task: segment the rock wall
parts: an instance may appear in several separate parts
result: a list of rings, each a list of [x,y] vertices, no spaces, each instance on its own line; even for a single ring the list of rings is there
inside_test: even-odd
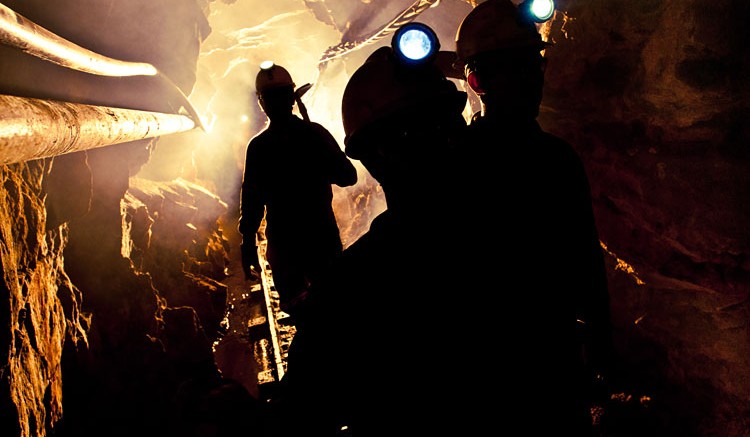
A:
[[[2,167],[0,173],[4,186],[0,200],[0,259],[4,271],[1,345],[5,355],[0,364],[0,436],[183,436],[247,430],[253,420],[238,423],[223,418],[225,412],[252,410],[253,399],[242,385],[223,377],[216,365],[211,345],[222,333],[222,322],[226,312],[226,288],[218,281],[225,276],[229,249],[218,222],[227,205],[201,187],[183,180],[150,183],[133,178],[154,152],[159,139],[133,142]],[[5,46],[0,46],[0,93],[172,113],[176,112],[175,88],[188,95],[194,83],[198,49],[211,28],[207,24],[208,3],[200,1],[163,1],[95,2],[72,0],[54,4],[34,0],[2,3],[32,21],[84,47],[115,58],[153,63],[165,76],[153,78],[107,78],[64,69]]]
[[[52,165],[47,161],[37,161],[0,168],[0,178],[3,188],[0,192],[0,263],[3,273],[0,290],[4,296],[0,310],[0,344],[4,353],[0,365],[0,402],[3,412],[0,416],[0,431],[7,436],[42,436],[48,427],[61,419],[63,412],[63,384],[62,363],[63,347],[86,347],[89,319],[81,310],[82,294],[65,272],[63,252],[69,233],[67,225],[48,226],[44,202],[44,181]]]
[[[750,436],[750,324],[750,236],[746,225],[750,218],[750,131],[745,121],[750,113],[747,2],[740,0],[558,0],[558,13],[546,30],[556,45],[550,48],[541,124],[576,145],[590,175],[599,231],[606,247],[618,359],[600,429],[608,435]],[[257,409],[252,388],[227,378],[218,370],[211,347],[223,333],[228,293],[223,281],[232,252],[221,218],[227,211],[226,203],[194,182],[174,178],[192,153],[186,146],[179,161],[161,156],[159,182],[138,178],[139,171],[159,147],[156,139],[0,167],[0,235],[3,305],[0,309],[0,436],[200,435],[220,432],[250,433]],[[192,89],[199,46],[211,29],[206,18],[210,3],[174,0],[117,2],[68,0],[51,5],[45,0],[6,1],[2,3],[37,23],[84,46],[114,57],[155,63],[185,95]],[[96,77],[63,69],[0,45],[0,93],[169,112],[176,110],[172,85],[156,79]],[[324,18],[323,4],[337,12],[329,18],[339,26],[347,1],[307,2]],[[433,17],[444,13],[446,8],[466,9],[468,2],[454,0],[429,10]],[[247,354],[241,343],[228,348]],[[364,1],[362,11],[375,6]]]
[[[544,127],[571,141],[582,155],[591,179],[600,236],[612,254],[612,266],[633,270],[629,276],[612,269],[610,284],[621,370],[620,388],[650,399],[649,413],[638,420],[619,418],[620,432],[643,433],[644,427],[662,435],[750,435],[750,385],[744,376],[749,372],[750,324],[750,233],[746,230],[750,217],[750,133],[745,122],[750,108],[748,80],[750,64],[746,46],[748,29],[744,19],[750,11],[750,3],[732,0],[702,1],[643,0],[639,1],[595,1],[559,0],[557,16],[547,30],[555,45],[548,49],[547,82],[541,120]]]

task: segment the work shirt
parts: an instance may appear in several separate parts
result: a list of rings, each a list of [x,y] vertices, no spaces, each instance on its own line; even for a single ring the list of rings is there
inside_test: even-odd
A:
[[[266,221],[267,255],[275,276],[281,273],[282,266],[274,263],[290,262],[296,265],[311,262],[316,263],[328,259],[341,251],[341,241],[338,227],[331,202],[333,198],[332,183],[342,187],[353,185],[357,179],[356,169],[340,148],[331,134],[318,123],[304,121],[296,116],[290,115],[289,119],[272,121],[269,127],[254,137],[248,144],[241,194],[239,229],[245,241],[253,241],[265,214]]]
[[[560,394],[558,410],[564,406],[587,412],[593,374],[609,370],[612,348],[609,296],[604,254],[597,229],[588,177],[582,160],[570,143],[541,129],[536,120],[515,121],[479,118],[470,125],[472,170],[467,178],[472,186],[493,188],[476,190],[469,195],[467,214],[479,229],[497,228],[499,232],[487,233],[484,244],[496,251],[485,259],[476,258],[474,264],[478,269],[492,269],[499,280],[494,288],[498,305],[494,309],[505,331],[516,332],[503,343],[514,353],[504,368],[513,378],[506,387],[508,394]],[[572,414],[561,414],[561,418],[569,418]]]

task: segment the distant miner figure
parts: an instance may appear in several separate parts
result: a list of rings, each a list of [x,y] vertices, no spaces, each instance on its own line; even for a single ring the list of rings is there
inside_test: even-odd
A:
[[[256,236],[264,216],[266,220],[267,257],[275,286],[279,294],[281,309],[293,316],[298,305],[305,300],[311,282],[342,250],[342,243],[332,204],[333,195],[332,183],[342,187],[354,185],[358,179],[356,169],[328,130],[321,125],[309,120],[297,93],[291,76],[285,68],[267,61],[260,65],[255,84],[259,104],[270,120],[267,128],[251,139],[248,145],[241,189],[239,230],[242,235],[242,266],[247,280],[260,274]],[[296,101],[305,120],[292,113]]]

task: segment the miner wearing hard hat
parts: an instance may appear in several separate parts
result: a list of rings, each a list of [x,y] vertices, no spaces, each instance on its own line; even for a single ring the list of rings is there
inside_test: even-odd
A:
[[[332,204],[334,184],[342,187],[354,185],[358,179],[356,169],[327,129],[315,122],[301,119],[292,111],[296,100],[301,105],[290,73],[283,67],[267,60],[261,65],[256,77],[255,86],[258,102],[270,121],[266,128],[251,139],[247,148],[241,191],[239,230],[242,235],[242,265],[247,279],[261,273],[258,259],[257,234],[264,218],[266,222],[265,235],[267,240],[266,255],[275,287],[279,295],[282,310],[293,316],[296,308],[306,295],[311,282],[342,250],[342,242]]]
[[[462,231],[464,190],[455,172],[467,126],[462,114],[466,104],[466,94],[441,72],[421,45],[438,45],[434,35],[422,41],[418,33],[432,31],[415,23],[394,34],[395,42],[402,35],[419,40],[416,48],[405,42],[403,58],[398,46],[377,48],[351,76],[342,96],[342,117],[347,155],[360,161],[382,187],[388,208],[373,220],[368,231],[345,250],[325,279],[314,285],[304,323],[299,326],[291,347],[285,379],[289,416],[285,424],[294,429],[283,435],[347,435],[370,436],[470,435],[459,433],[468,421],[456,413],[456,408],[472,402],[461,397],[463,384],[454,384],[454,372],[462,372],[453,360],[463,361],[463,349],[473,350],[471,304],[462,299],[466,277],[450,267],[466,246]]]
[[[515,336],[504,344],[513,346],[510,351],[501,346],[500,352],[506,354],[509,379],[505,387],[505,394],[523,403],[538,404],[546,421],[534,425],[541,435],[591,435],[592,381],[600,381],[611,369],[612,350],[609,296],[603,249],[599,240],[588,177],[582,160],[570,142],[542,130],[538,120],[547,61],[541,52],[555,48],[541,37],[534,12],[539,10],[538,0],[527,0],[517,5],[509,0],[487,0],[474,7],[459,25],[455,41],[459,67],[463,68],[466,82],[481,99],[482,107],[470,123],[470,147],[476,158],[467,177],[476,186],[493,186],[503,229],[515,237],[496,242],[504,255],[496,270],[515,278],[523,285],[497,286],[498,293],[506,296],[501,302],[502,311],[515,327]],[[547,18],[554,14],[546,1]],[[477,198],[470,198],[469,203],[482,202]],[[521,410],[518,419],[528,416]]]
[[[456,52],[458,59],[458,66],[463,68],[468,85],[480,96],[483,106],[483,116],[522,119],[532,119],[537,116],[541,101],[546,59],[540,53],[551,44],[543,39],[537,29],[536,22],[526,13],[528,0],[521,6],[516,6],[509,0],[488,0],[475,7],[460,24],[456,36]]]

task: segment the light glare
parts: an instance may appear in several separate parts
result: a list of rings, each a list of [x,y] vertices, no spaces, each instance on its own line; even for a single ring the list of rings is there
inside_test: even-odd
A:
[[[260,67],[262,70],[266,70],[270,69],[274,66],[274,62],[269,60],[267,60],[262,62],[261,61]]]
[[[538,19],[543,20],[547,20],[553,15],[554,11],[554,2],[551,0],[534,0],[531,5],[531,11]]]
[[[399,44],[400,51],[408,58],[412,60],[420,60],[425,58],[431,53],[432,47],[432,42],[426,33],[422,31],[413,29],[407,31],[400,37]]]

